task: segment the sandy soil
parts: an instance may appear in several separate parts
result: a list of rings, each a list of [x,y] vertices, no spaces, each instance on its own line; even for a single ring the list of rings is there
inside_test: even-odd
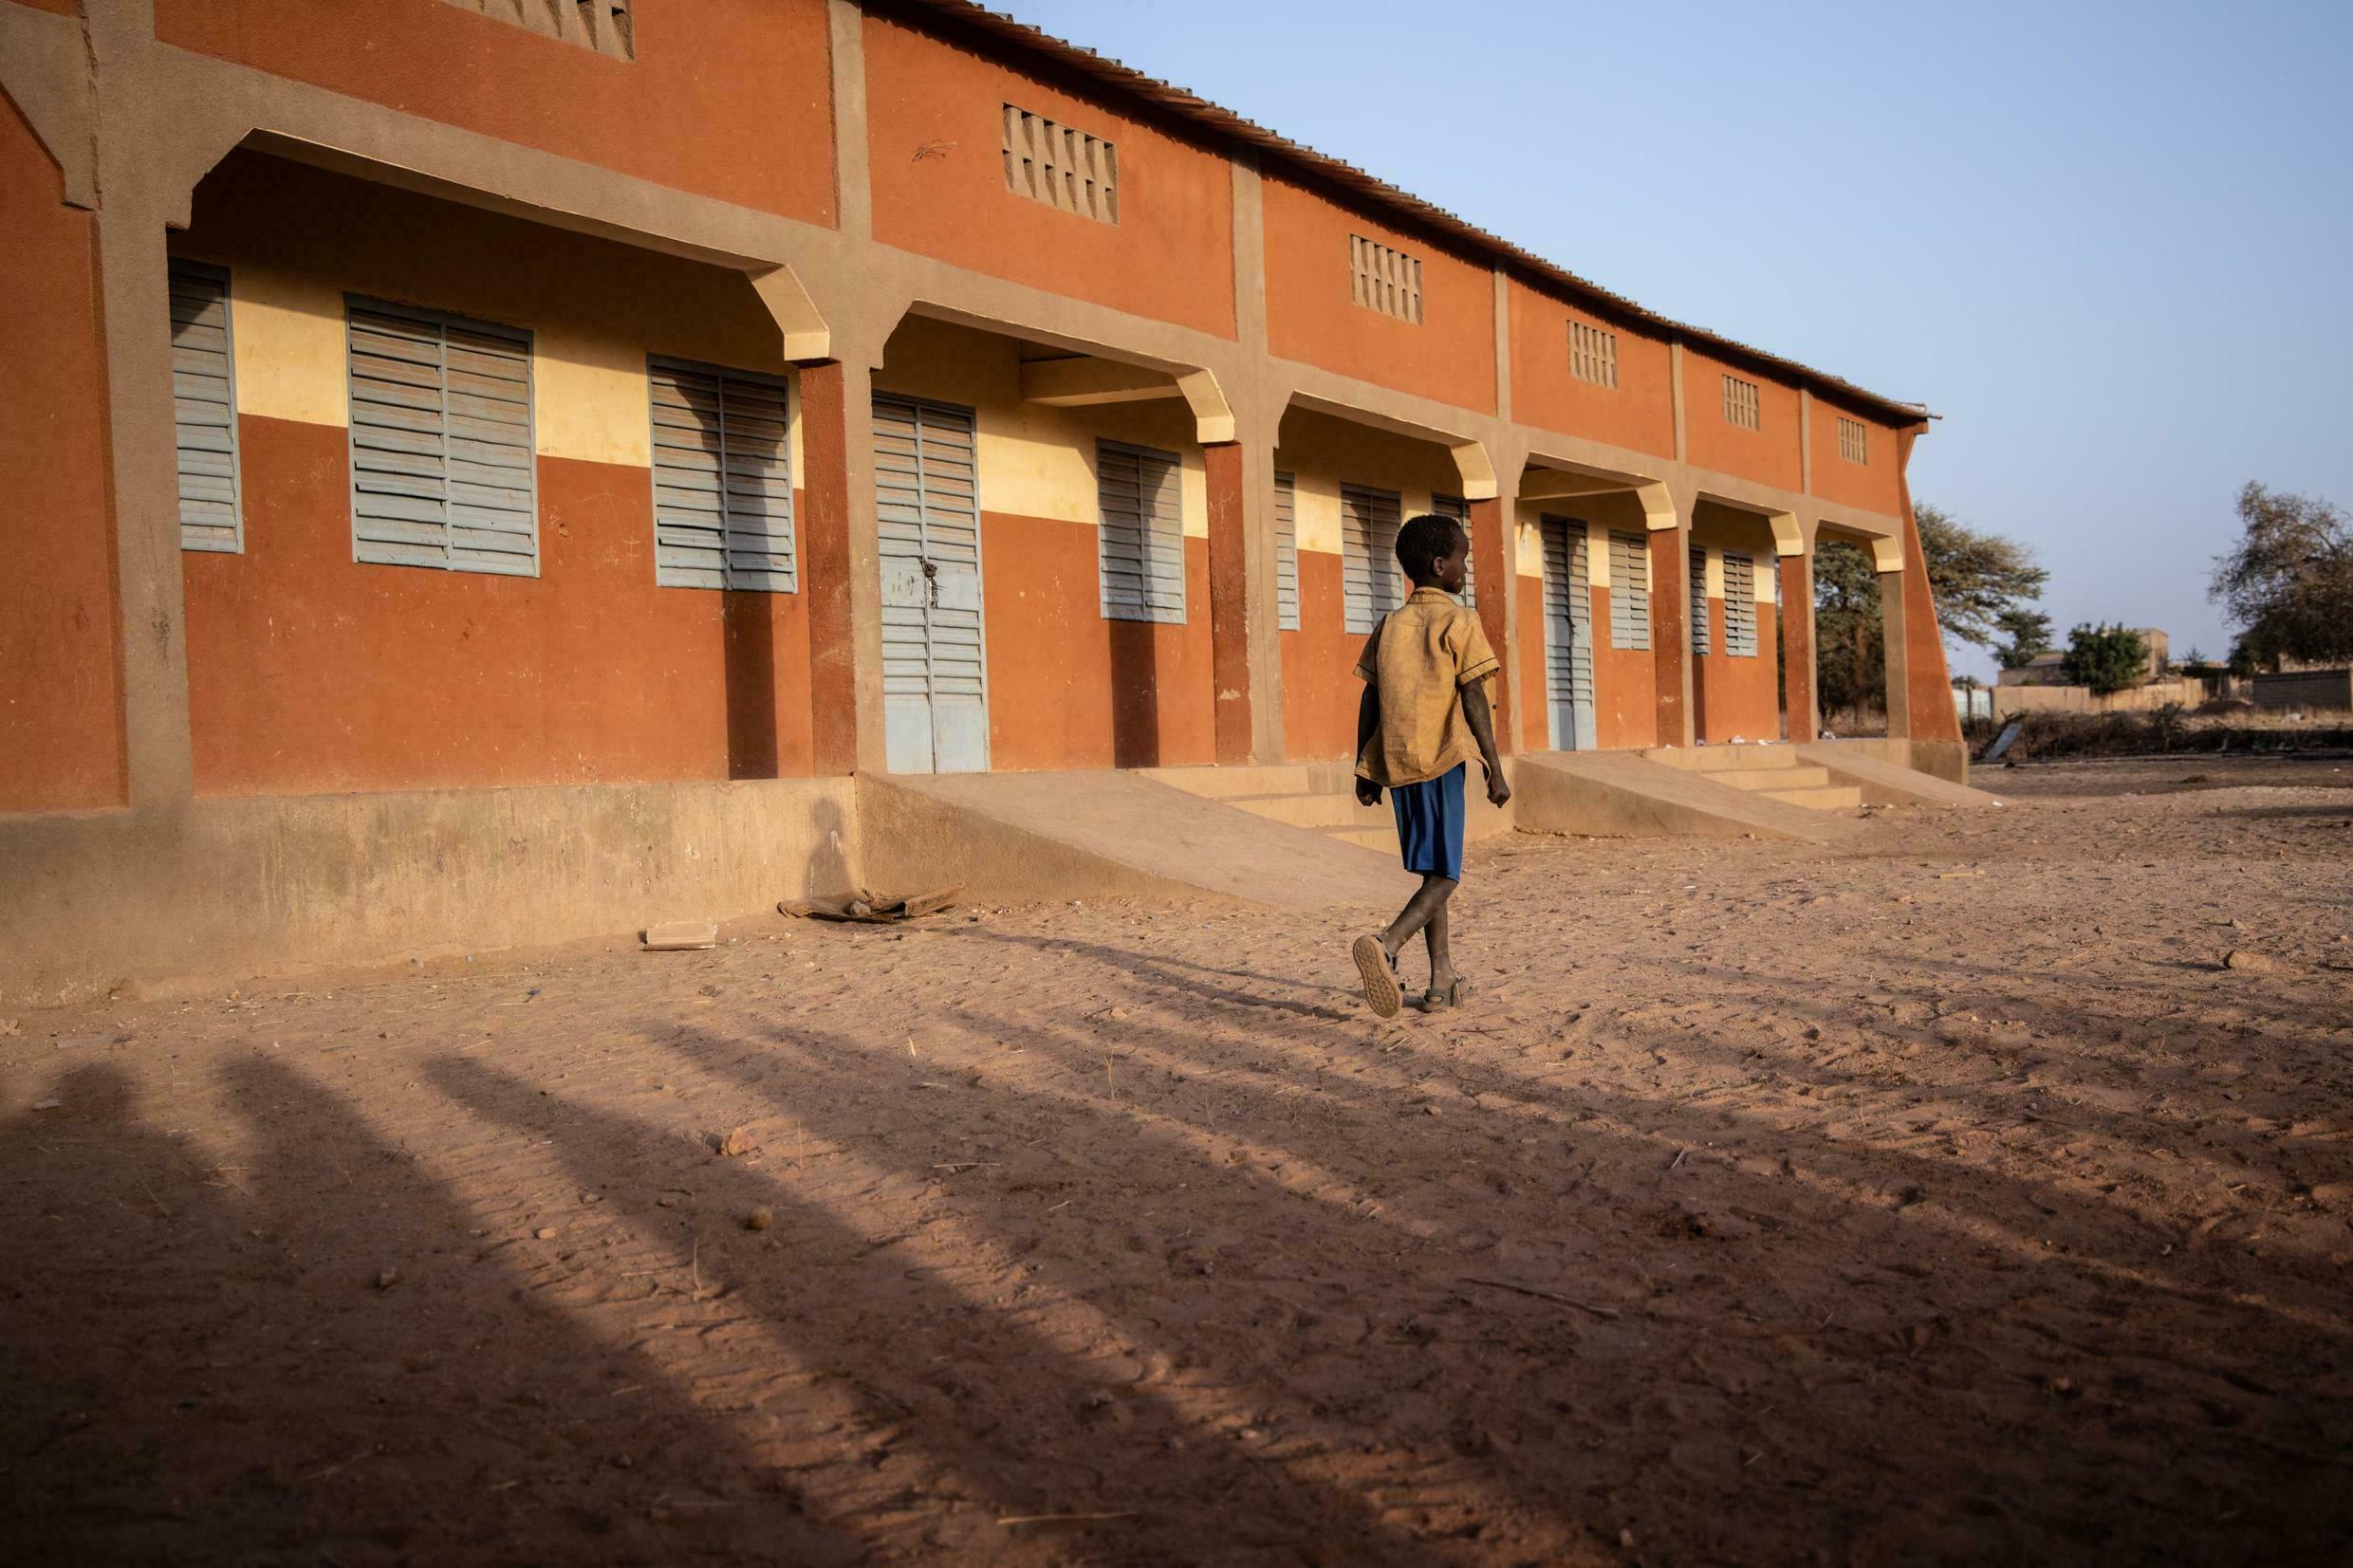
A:
[[[1467,1012],[1379,1024],[1344,989],[1351,920],[1115,906],[961,913],[901,933],[756,923],[706,954],[590,951],[429,967],[0,1022],[0,1559],[14,1562],[1781,1562],[2328,1561],[2353,1534],[2352,1249],[2353,775],[2206,760],[1987,774],[2015,804],[1984,814],[1880,813],[1860,848],[1512,839],[1474,854],[1456,940],[1481,995]]]

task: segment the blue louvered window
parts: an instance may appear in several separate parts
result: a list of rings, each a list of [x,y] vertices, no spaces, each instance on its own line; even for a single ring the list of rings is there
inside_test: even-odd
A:
[[[240,484],[228,272],[223,267],[175,259],[168,267],[180,545],[187,550],[239,554],[243,548]]]
[[[538,575],[530,335],[519,329],[353,297],[346,301],[352,499],[357,562],[520,576]]]
[[[669,586],[791,593],[797,586],[786,381],[779,378],[655,357],[649,362],[657,583]]]

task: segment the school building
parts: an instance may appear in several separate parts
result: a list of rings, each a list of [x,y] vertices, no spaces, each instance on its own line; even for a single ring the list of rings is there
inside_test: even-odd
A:
[[[1885,599],[1890,720],[1900,762],[1957,778],[1959,740],[1904,474],[1925,411],[1654,312],[1212,102],[956,0],[0,0],[0,914],[14,933],[0,989],[621,930],[644,912],[735,913],[859,873],[862,778],[1338,762],[1350,754],[1362,636],[1402,592],[1389,545],[1400,517],[1437,508],[1469,523],[1476,609],[1506,663],[1497,714],[1510,752],[1627,751],[1815,736],[1810,559],[1824,539],[1875,551]],[[1796,156],[1791,174],[1833,200],[1835,148]]]

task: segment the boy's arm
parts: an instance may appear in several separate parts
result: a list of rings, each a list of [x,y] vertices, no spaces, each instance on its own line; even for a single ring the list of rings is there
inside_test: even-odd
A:
[[[1357,729],[1356,755],[1361,760],[1378,729],[1380,712],[1377,685],[1371,680],[1366,680],[1361,696]],[[1355,781],[1357,800],[1363,805],[1377,804],[1380,798],[1380,785],[1360,775]]]
[[[1487,692],[1487,683],[1481,679],[1466,687],[1460,692],[1464,716],[1479,747],[1487,778],[1488,797],[1491,804],[1500,807],[1510,800],[1511,792],[1504,773],[1493,731],[1491,709]]]

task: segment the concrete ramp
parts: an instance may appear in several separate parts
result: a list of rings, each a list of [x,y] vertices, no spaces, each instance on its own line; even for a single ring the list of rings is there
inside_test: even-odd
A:
[[[1291,825],[1128,770],[859,778],[861,858],[869,887],[897,892],[961,882],[974,898],[1011,901],[1121,896],[1160,899],[1207,896],[1268,906],[1307,909],[1398,905],[1417,882],[1389,856],[1306,827]]]
[[[1514,759],[1517,825],[1524,830],[1602,837],[1761,837],[1834,844],[1862,831],[1858,821],[1726,784],[1703,772],[1668,766],[1631,752],[1532,752]]]
[[[1865,803],[1877,805],[1926,805],[1943,807],[1987,808],[2003,806],[2005,802],[1990,793],[1869,754],[1851,743],[1804,744],[1794,748],[1801,763],[1825,770],[1837,784],[1858,787]]]

